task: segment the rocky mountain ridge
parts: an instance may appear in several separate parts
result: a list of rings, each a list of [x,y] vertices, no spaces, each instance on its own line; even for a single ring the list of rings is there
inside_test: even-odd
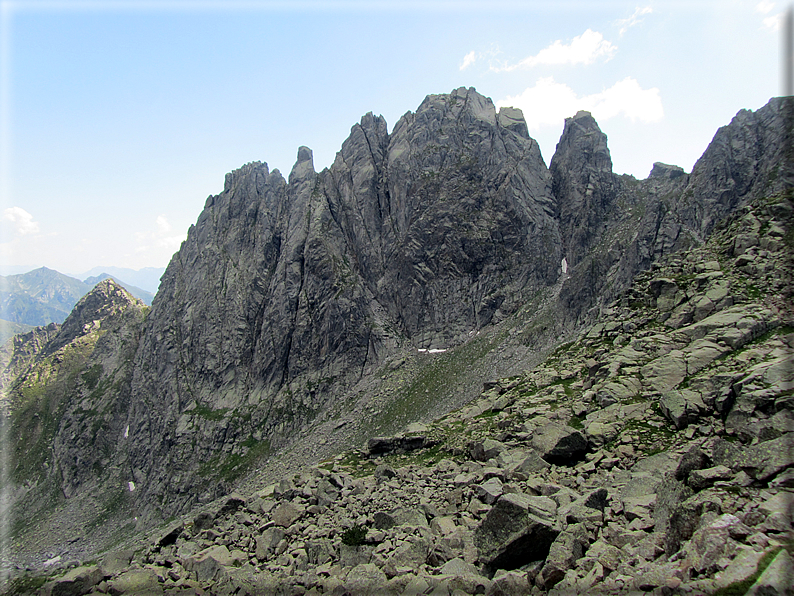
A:
[[[704,245],[667,256],[634,279],[631,286],[573,341],[560,346],[539,366],[523,374],[486,383],[477,400],[428,424],[412,424],[397,436],[372,438],[363,450],[350,451],[286,476],[250,494],[233,494],[175,522],[135,548],[108,552],[99,564],[76,567],[61,575],[26,579],[29,585],[42,584],[39,594],[431,594],[435,595],[614,594],[789,594],[794,570],[794,416],[792,410],[794,339],[794,249],[792,196],[755,200],[717,227]]]
[[[567,120],[558,150],[547,170],[518,110],[496,108],[471,88],[428,97],[416,112],[405,115],[388,135],[384,119],[368,114],[354,127],[331,168],[315,173],[308,148],[302,148],[288,180],[256,162],[227,175],[223,193],[211,198],[166,271],[151,311],[130,302],[89,333],[62,382],[50,384],[59,352],[73,345],[70,341],[42,357],[51,373],[15,375],[9,395],[29,407],[15,411],[15,439],[43,446],[34,459],[16,456],[16,536],[19,552],[38,560],[46,552],[87,556],[121,528],[138,530],[218,498],[247,477],[248,486],[299,463],[322,459],[375,434],[396,432],[417,419],[429,420],[476,397],[482,380],[523,373],[541,360],[543,352],[607,312],[608,303],[627,289],[635,275],[668,253],[699,245],[719,219],[759,196],[779,196],[789,183],[790,103],[778,98],[756,112],[743,112],[719,133],[691,174],[659,164],[646,181],[612,174],[605,136],[586,112]],[[60,537],[77,533],[81,538],[64,545]]]

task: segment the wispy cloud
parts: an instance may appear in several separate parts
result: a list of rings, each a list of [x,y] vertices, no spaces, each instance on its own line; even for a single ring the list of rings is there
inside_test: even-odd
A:
[[[165,215],[160,214],[156,219],[156,223],[158,230],[159,234],[166,234],[171,231],[172,227],[168,221]]]
[[[775,32],[779,31],[782,27],[783,23],[783,13],[779,13],[779,14],[764,18],[762,22],[763,22],[763,27]]]
[[[598,121],[605,121],[621,115],[632,121],[653,122],[661,121],[664,114],[659,88],[643,89],[634,78],[628,77],[601,92],[589,95],[580,96],[568,85],[556,82],[552,77],[538,79],[534,86],[515,96],[510,96],[497,102],[498,107],[509,106],[521,108],[530,131],[536,130],[544,126],[559,126],[566,117],[570,117],[580,110],[589,110]]]
[[[782,11],[776,14],[768,16],[762,19],[763,28],[768,29],[773,32],[777,32],[782,28],[784,15]],[[769,15],[775,8],[775,3],[768,0],[762,0],[755,5],[755,12],[765,15]]]
[[[616,20],[615,25],[619,27],[619,36],[623,36],[628,29],[642,22],[642,18],[644,15],[652,13],[652,9],[649,5],[641,8],[637,7],[632,15],[625,19]]]
[[[461,72],[470,66],[477,60],[477,55],[473,50],[464,56],[463,60],[460,66]]]
[[[139,232],[135,234],[138,245],[134,251],[139,254],[145,253],[153,249],[163,249],[172,252],[179,248],[180,244],[186,238],[186,234],[176,235],[169,235],[172,231],[172,226],[165,214],[161,214],[156,217],[155,222],[156,231],[144,232]]]
[[[16,234],[23,235],[34,234],[39,232],[39,223],[34,220],[32,215],[20,207],[14,206],[5,209],[3,213],[3,220],[10,223]]]
[[[562,65],[591,64],[599,58],[610,59],[618,48],[603,37],[601,33],[587,29],[584,33],[572,39],[570,43],[564,44],[560,39],[554,42],[536,54],[525,58],[516,64],[499,67],[490,67],[496,71],[511,71],[521,68],[529,68],[538,65]]]

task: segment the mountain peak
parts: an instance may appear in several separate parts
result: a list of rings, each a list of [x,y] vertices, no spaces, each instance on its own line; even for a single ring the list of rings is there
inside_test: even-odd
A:
[[[145,304],[133,296],[112,278],[108,278],[97,283],[95,287],[80,299],[64,322],[58,335],[47,347],[47,351],[51,353],[77,338],[90,333],[101,326],[105,321],[121,314],[130,307],[144,308]]]
[[[589,167],[604,172],[612,173],[612,162],[607,143],[607,136],[602,131],[590,112],[586,111],[578,111],[574,116],[565,119],[564,129],[551,162],[560,161],[561,158],[575,154],[576,159],[584,160]]]
[[[313,159],[313,151],[308,147],[304,146],[300,146],[298,150],[297,160],[290,174],[290,183],[294,180],[301,179],[316,173],[314,168]]]

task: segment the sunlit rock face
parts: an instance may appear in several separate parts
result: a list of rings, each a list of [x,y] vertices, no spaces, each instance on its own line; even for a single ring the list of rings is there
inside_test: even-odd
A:
[[[332,388],[355,381],[378,365],[389,351],[407,342],[421,349],[442,349],[461,342],[477,330],[510,314],[533,293],[554,284],[560,276],[560,240],[548,170],[518,111],[507,109],[497,113],[491,101],[472,90],[460,89],[448,95],[429,96],[415,113],[407,113],[388,135],[385,120],[368,113],[353,129],[330,168],[316,174],[310,149],[302,147],[288,181],[262,163],[249,164],[227,176],[224,192],[211,198],[165,274],[137,360],[130,434],[134,465],[141,490],[182,491],[192,485],[196,464],[251,436],[279,443],[327,407]],[[194,442],[194,457],[182,457],[166,470],[161,462]],[[224,415],[244,407],[250,420],[229,422]],[[196,417],[207,408],[220,414]]]

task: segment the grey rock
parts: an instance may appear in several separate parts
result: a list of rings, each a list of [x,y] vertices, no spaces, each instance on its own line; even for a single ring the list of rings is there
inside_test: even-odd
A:
[[[699,393],[686,389],[680,390],[673,390],[665,392],[659,401],[659,405],[662,412],[675,426],[679,430],[685,428],[690,424],[695,423],[702,415],[706,414],[706,407]]]
[[[45,585],[42,591],[42,596],[81,596],[88,593],[105,578],[106,572],[98,566],[95,565],[91,566],[82,566],[69,570],[61,577]]]
[[[602,540],[598,540],[587,548],[586,558],[597,562],[606,570],[614,571],[618,569],[623,560],[623,555],[621,551],[614,546],[606,543]]]
[[[669,556],[678,551],[684,541],[690,539],[706,513],[711,512],[717,514],[722,513],[722,502],[720,498],[706,492],[702,492],[690,497],[674,506],[670,514],[665,539],[665,551]]]
[[[304,511],[303,507],[294,504],[290,502],[283,502],[271,513],[272,519],[276,526],[287,528],[293,524],[296,520],[300,518]]]
[[[720,465],[715,467],[692,471],[689,476],[687,483],[693,490],[698,491],[708,487],[713,486],[715,482],[727,480],[733,476],[731,469],[725,466]]]
[[[192,538],[202,549],[215,540],[251,554],[265,519],[282,516],[270,495],[319,518],[291,524],[267,564],[273,573],[295,574],[304,588],[320,586],[309,568],[309,542],[334,536],[338,528],[366,523],[373,511],[402,504],[432,517],[439,508],[469,528],[489,511],[468,487],[494,475],[541,493],[543,485],[606,486],[622,493],[655,491],[663,465],[642,453],[660,446],[660,419],[646,400],[657,393],[686,388],[726,419],[724,431],[743,444],[738,457],[716,444],[710,449],[713,462],[738,472],[730,481],[751,492],[783,475],[793,464],[771,452],[791,430],[770,415],[791,408],[785,347],[793,344],[784,332],[742,352],[735,351],[785,320],[780,248],[789,222],[770,220],[771,213],[791,214],[790,204],[775,198],[791,176],[781,170],[787,100],[774,100],[756,113],[744,112],[720,132],[690,175],[654,175],[643,181],[613,174],[605,136],[588,113],[570,117],[549,171],[516,110],[497,112],[490,101],[469,89],[449,94],[428,97],[417,112],[404,116],[389,135],[384,119],[368,114],[352,130],[332,168],[315,173],[310,150],[302,147],[288,180],[263,164],[249,164],[228,175],[223,192],[210,199],[164,276],[161,291],[148,313],[109,285],[85,302],[61,330],[36,334],[2,358],[14,358],[12,404],[31,380],[64,372],[56,362],[76,346],[89,346],[65,382],[43,388],[41,403],[59,413],[60,425],[42,425],[43,408],[12,424],[12,442],[42,456],[21,472],[26,492],[13,506],[16,519],[34,519],[47,494],[64,494],[70,511],[109,504],[121,485],[131,487],[115,524],[134,511],[141,529],[225,495],[257,464],[267,464],[246,483],[274,483],[276,471],[327,457],[370,427],[390,432],[476,397],[465,379],[522,373],[488,388],[489,393],[456,419],[470,422],[486,458],[484,421],[499,429],[498,439],[512,448],[535,440],[541,448],[545,421],[558,428],[575,410],[587,427],[612,425],[607,432],[587,432],[592,447],[619,439],[613,450],[566,473],[554,467],[511,471],[507,448],[492,461],[505,475],[471,466],[419,474],[408,466],[381,485],[318,471],[293,479],[286,473],[274,489],[238,507]],[[581,336],[588,353],[580,362],[556,352],[559,363],[524,372],[536,354],[564,336],[574,337],[599,316],[602,323]],[[166,565],[180,552],[195,557],[183,528],[145,556]],[[655,502],[659,526],[667,527],[670,509],[686,497],[662,486]],[[560,513],[576,502],[575,519],[591,519],[579,496],[555,487]],[[464,342],[490,350],[471,366],[455,368]],[[410,389],[416,408],[385,423],[403,389]],[[441,539],[473,562],[477,553],[456,533]],[[421,389],[415,382],[430,370],[457,378]],[[57,539],[31,527],[24,539],[39,546]],[[684,437],[724,432],[716,418]],[[490,324],[504,321],[510,333],[489,344]],[[650,530],[644,500],[630,524]],[[587,451],[552,455],[555,464],[572,462]],[[528,513],[549,522],[549,510],[536,501]],[[728,214],[733,214],[704,249],[696,248]],[[446,356],[414,353],[417,348],[452,348]],[[449,483],[460,485],[459,498],[443,502]],[[756,283],[772,308],[758,306],[752,286]],[[387,491],[412,476],[413,490]],[[694,398],[674,418],[684,424]],[[737,229],[747,233],[747,247],[735,241]],[[758,534],[780,527],[781,519],[771,520]],[[667,438],[678,447],[684,439],[677,434]],[[67,547],[77,553],[90,540]],[[524,307],[537,296],[539,310]],[[448,444],[457,457],[466,449]],[[218,512],[222,500],[205,509]]]
[[[743,470],[752,477],[766,483],[783,470],[794,467],[794,451],[792,447],[794,439],[794,433],[788,433],[775,439],[763,442],[745,449],[741,451],[731,467]]]
[[[163,587],[154,571],[150,569],[131,569],[120,574],[108,582],[107,592],[113,596],[128,595],[145,596],[156,596],[164,594]],[[211,574],[212,579],[217,579],[219,576],[218,571]]]
[[[135,553],[135,549],[126,549],[107,553],[103,558],[101,562],[101,568],[107,575],[114,575],[120,572],[129,566]]]
[[[539,517],[530,512],[533,508],[531,504],[531,497],[516,493],[511,493],[502,496],[495,504],[475,531],[474,538],[482,562],[491,569],[515,569],[532,561],[545,559],[552,543],[560,532],[552,520]]]
[[[399,507],[391,512],[390,515],[394,521],[395,525],[400,526],[402,525],[428,527],[429,525],[425,513],[421,510],[409,507]]]
[[[474,485],[474,491],[477,496],[483,503],[491,505],[502,495],[503,491],[502,482],[497,478],[493,478],[480,485]]]
[[[666,532],[673,512],[679,504],[689,498],[693,493],[692,489],[677,480],[672,474],[666,476],[656,490],[657,495],[656,504],[653,511],[653,516],[656,526],[656,530],[662,532]]]
[[[588,447],[587,441],[581,432],[570,427],[557,424],[549,424],[535,431],[532,436],[532,445],[544,460],[553,464],[570,464],[583,457]]]
[[[700,573],[713,573],[717,570],[718,561],[724,557],[729,558],[734,558],[738,549],[738,544],[731,536],[731,527],[741,525],[740,520],[731,514],[723,514],[710,523],[699,528],[690,539],[688,547],[688,559],[694,569]]]
[[[382,593],[387,583],[388,579],[383,571],[373,564],[367,563],[357,565],[350,570],[345,581],[345,587],[353,596],[377,596]]]
[[[791,557],[785,549],[781,549],[780,551],[754,584],[752,585],[747,593],[750,596],[759,596],[763,595],[776,596],[790,596],[794,591],[794,562]]]
[[[459,558],[454,558],[443,565],[440,569],[440,573],[447,575],[479,575],[479,570],[473,565]]]
[[[560,533],[551,545],[543,567],[539,575],[540,581],[544,589],[548,590],[561,581],[565,576],[566,571],[572,568],[581,557],[589,545],[585,527],[579,523],[568,527],[565,531]]]
[[[678,480],[686,483],[691,472],[705,468],[709,466],[710,460],[707,454],[698,446],[692,446],[681,458],[675,470],[674,477]]]
[[[493,579],[493,582],[486,593],[486,596],[523,596],[529,593],[530,589],[527,573],[515,571],[497,572]]]

